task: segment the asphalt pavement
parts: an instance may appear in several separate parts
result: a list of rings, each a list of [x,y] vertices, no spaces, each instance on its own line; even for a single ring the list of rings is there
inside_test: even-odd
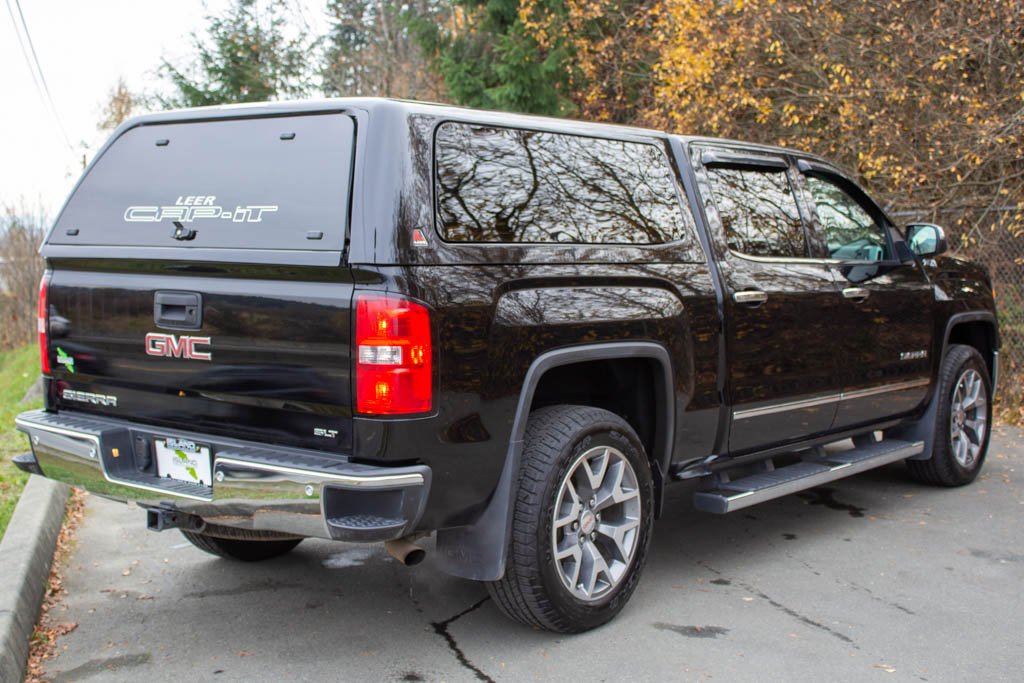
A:
[[[640,588],[613,623],[584,635],[565,636],[533,631],[504,619],[479,584],[439,574],[431,558],[409,570],[390,559],[381,547],[306,541],[288,556],[255,565],[218,560],[193,548],[177,532],[149,533],[141,510],[91,496],[64,577],[68,595],[49,620],[79,624],[58,641],[58,656],[46,664],[52,680],[241,681],[315,680],[400,681],[806,680],[903,681],[1020,680],[1024,649],[1024,486],[1024,430],[997,429],[983,474],[971,487],[941,490],[913,482],[901,463],[721,517],[693,511],[687,486],[671,488],[663,517],[656,525],[651,554]]]

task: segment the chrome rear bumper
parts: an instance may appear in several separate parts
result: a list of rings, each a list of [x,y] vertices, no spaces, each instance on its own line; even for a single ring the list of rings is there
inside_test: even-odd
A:
[[[68,412],[54,413],[38,410],[19,414],[15,426],[29,436],[36,467],[47,477],[108,497],[150,508],[177,511],[200,518],[205,524],[301,536],[368,542],[399,538],[415,531],[429,493],[431,471],[425,466],[391,468],[352,463],[344,456],[308,450],[267,445]],[[210,446],[213,480],[211,486],[159,478],[149,452],[154,438],[185,439]]]

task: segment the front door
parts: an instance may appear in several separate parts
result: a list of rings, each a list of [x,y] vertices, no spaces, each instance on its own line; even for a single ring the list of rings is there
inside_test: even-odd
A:
[[[802,182],[814,211],[812,245],[824,249],[832,265],[837,291],[833,323],[836,332],[832,346],[843,362],[838,368],[843,390],[833,429],[849,428],[912,411],[924,400],[928,389],[932,360],[934,291],[917,262],[900,263],[895,250],[895,240],[902,239],[879,208],[853,183],[825,165],[801,161]]]
[[[806,221],[796,203],[789,165],[784,157],[754,151],[698,147],[694,154],[705,211],[725,289],[725,331],[728,366],[726,392],[732,410],[728,449],[733,454],[799,440],[827,432],[833,421],[841,390],[838,378],[832,311],[837,305],[834,276],[828,263],[810,258]]]

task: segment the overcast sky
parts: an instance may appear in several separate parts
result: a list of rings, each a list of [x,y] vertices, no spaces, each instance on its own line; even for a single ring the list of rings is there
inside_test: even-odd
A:
[[[202,32],[207,9],[215,13],[230,4],[230,0],[55,0],[19,0],[44,76],[70,143],[70,149],[43,98],[37,93],[8,9],[20,24],[16,0],[0,0],[0,101],[0,127],[3,143],[0,166],[0,205],[24,201],[32,207],[39,202],[52,219],[81,172],[83,152],[90,159],[107,134],[97,129],[102,107],[120,75],[132,90],[151,90],[159,84],[155,72],[163,55],[176,64],[190,53],[190,31]],[[298,0],[303,15],[310,23],[322,23],[322,1]]]

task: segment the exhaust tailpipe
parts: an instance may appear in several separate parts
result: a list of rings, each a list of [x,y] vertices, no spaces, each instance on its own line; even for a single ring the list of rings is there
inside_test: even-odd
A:
[[[426,553],[424,549],[411,541],[416,536],[410,536],[385,542],[385,547],[388,553],[395,559],[407,567],[416,565],[424,560]]]

